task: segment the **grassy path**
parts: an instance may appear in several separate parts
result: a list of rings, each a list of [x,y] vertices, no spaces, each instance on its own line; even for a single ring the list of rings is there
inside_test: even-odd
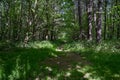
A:
[[[67,45],[67,48],[65,48],[65,45],[59,46],[56,50],[56,45],[55,47],[51,44],[49,44],[50,46],[49,48],[48,44],[43,47],[37,43],[38,44],[34,47],[36,48],[17,48],[8,50],[0,51],[0,80],[120,80],[120,56],[119,52],[113,52],[102,49],[104,51],[95,51],[98,49],[94,49],[98,47],[91,48],[87,47],[84,48],[84,46],[80,44],[81,45],[75,44]],[[99,50],[99,45],[98,48]],[[37,49],[36,47],[37,45]],[[70,50],[71,48],[71,52]]]

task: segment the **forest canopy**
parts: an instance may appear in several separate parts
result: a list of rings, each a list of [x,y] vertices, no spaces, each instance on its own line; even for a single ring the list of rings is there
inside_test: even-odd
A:
[[[0,40],[4,41],[7,40],[14,42],[15,41],[24,42],[40,40],[56,40],[61,39],[80,40],[95,40],[99,43],[103,38],[104,40],[109,39],[119,39],[120,37],[120,31],[119,27],[120,19],[120,1],[118,0],[58,0],[9,0],[1,0],[0,3]]]

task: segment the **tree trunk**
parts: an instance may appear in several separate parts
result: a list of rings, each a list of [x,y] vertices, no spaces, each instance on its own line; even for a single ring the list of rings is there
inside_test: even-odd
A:
[[[92,21],[93,19],[92,14],[92,10],[93,0],[88,0],[87,6],[87,10],[88,20],[88,40],[91,41],[92,39]]]
[[[107,18],[106,14],[107,16],[107,0],[105,0],[104,9],[104,40],[106,40],[106,28]]]
[[[78,0],[78,17],[79,23],[78,21],[80,29],[80,34],[79,38],[82,39],[82,24],[81,20],[82,16],[81,18],[82,14],[82,12],[81,8],[82,10],[81,5],[81,0]]]
[[[97,22],[97,28],[96,29],[97,33],[96,31],[97,38],[96,39],[98,44],[101,40],[102,30],[102,8],[103,0],[98,0],[98,9]]]

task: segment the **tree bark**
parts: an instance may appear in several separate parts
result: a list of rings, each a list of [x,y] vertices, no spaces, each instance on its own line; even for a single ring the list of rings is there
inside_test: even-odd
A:
[[[82,16],[81,18],[82,14],[81,5],[81,0],[78,0],[78,17],[79,23],[78,21],[80,29],[80,33],[79,38],[82,39],[82,24],[81,20]]]
[[[107,15],[106,17],[107,13],[107,0],[105,0],[104,9],[104,40],[106,40],[106,27],[107,25],[106,26],[107,20]]]
[[[93,5],[92,7],[93,3],[93,0],[88,0],[87,6],[87,10],[88,20],[88,40],[91,41],[92,39],[92,19],[93,21],[92,13],[92,9]]]
[[[96,31],[97,38],[96,39],[98,44],[101,40],[102,30],[102,8],[103,0],[98,0],[98,9],[97,22],[97,28],[96,29],[97,33]]]

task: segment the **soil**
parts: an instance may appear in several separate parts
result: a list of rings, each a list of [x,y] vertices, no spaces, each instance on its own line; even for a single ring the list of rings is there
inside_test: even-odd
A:
[[[90,65],[91,63],[86,60],[85,57],[81,56],[80,54],[74,53],[66,53],[66,55],[62,55],[57,57],[51,58],[49,58],[44,61],[43,60],[43,64],[51,67],[57,66],[61,69],[65,70],[73,67],[74,64],[79,64],[79,63],[83,65],[83,66],[86,65]]]

